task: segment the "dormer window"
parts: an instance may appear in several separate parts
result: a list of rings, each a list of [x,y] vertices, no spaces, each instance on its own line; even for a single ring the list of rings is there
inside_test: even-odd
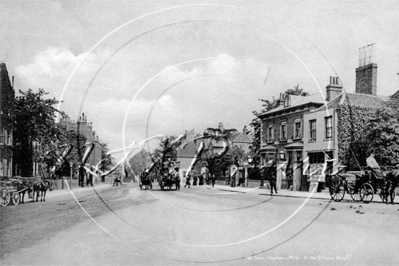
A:
[[[285,98],[284,107],[289,107],[291,104],[290,97],[288,94]]]

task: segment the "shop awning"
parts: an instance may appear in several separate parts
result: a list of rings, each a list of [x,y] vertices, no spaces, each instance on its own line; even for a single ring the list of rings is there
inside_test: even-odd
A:
[[[285,146],[285,149],[303,149],[303,143],[298,142],[294,142],[294,143],[289,144]]]
[[[264,147],[262,147],[261,146],[260,151],[277,151],[277,147],[276,147],[272,145],[268,145]]]

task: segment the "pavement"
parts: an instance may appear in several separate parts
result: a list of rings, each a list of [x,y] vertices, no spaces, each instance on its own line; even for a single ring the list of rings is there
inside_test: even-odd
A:
[[[293,191],[285,189],[280,189],[277,194],[273,193],[273,197],[283,197],[306,198],[317,199],[330,200],[331,198],[328,190],[324,190],[320,192],[312,192],[314,193],[303,191]],[[244,193],[259,193],[259,195],[271,195],[270,190],[263,187],[257,187],[253,188],[245,187],[233,187],[225,185],[219,185],[215,184],[213,189],[217,189],[221,191],[231,192]],[[209,185],[202,185],[200,186],[195,186],[198,188],[202,188],[207,189],[212,187]]]
[[[94,188],[97,190],[100,190],[112,187],[112,184],[110,183],[100,183],[96,184],[92,187],[73,187],[70,191],[69,186],[65,185],[64,188],[65,189],[55,189],[51,191],[47,191],[46,195],[46,199],[56,197],[63,196],[67,195],[71,193],[81,193],[85,192],[90,191]]]

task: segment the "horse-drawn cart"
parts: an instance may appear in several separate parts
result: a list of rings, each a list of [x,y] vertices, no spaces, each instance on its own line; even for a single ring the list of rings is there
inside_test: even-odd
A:
[[[0,199],[0,206],[6,206],[10,204],[11,203],[15,206],[19,204],[21,200],[20,193],[22,193],[28,190],[30,188],[27,186],[25,186],[20,183],[16,180],[9,180],[7,181],[1,181],[1,185],[0,194],[1,198]]]

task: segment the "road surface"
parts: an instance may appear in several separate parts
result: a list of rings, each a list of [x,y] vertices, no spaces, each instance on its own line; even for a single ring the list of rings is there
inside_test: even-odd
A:
[[[1,208],[1,265],[204,265],[398,265],[399,260],[398,245],[399,205],[387,205],[380,203],[362,204],[345,201],[339,203],[321,199],[310,199],[264,195],[266,190],[252,189],[243,193],[202,186],[183,188],[179,191],[162,191],[155,182],[152,191],[139,190],[136,184],[125,184],[121,187],[101,186],[94,188],[80,188],[75,190],[73,195],[66,191],[49,192],[46,202],[28,203]]]

